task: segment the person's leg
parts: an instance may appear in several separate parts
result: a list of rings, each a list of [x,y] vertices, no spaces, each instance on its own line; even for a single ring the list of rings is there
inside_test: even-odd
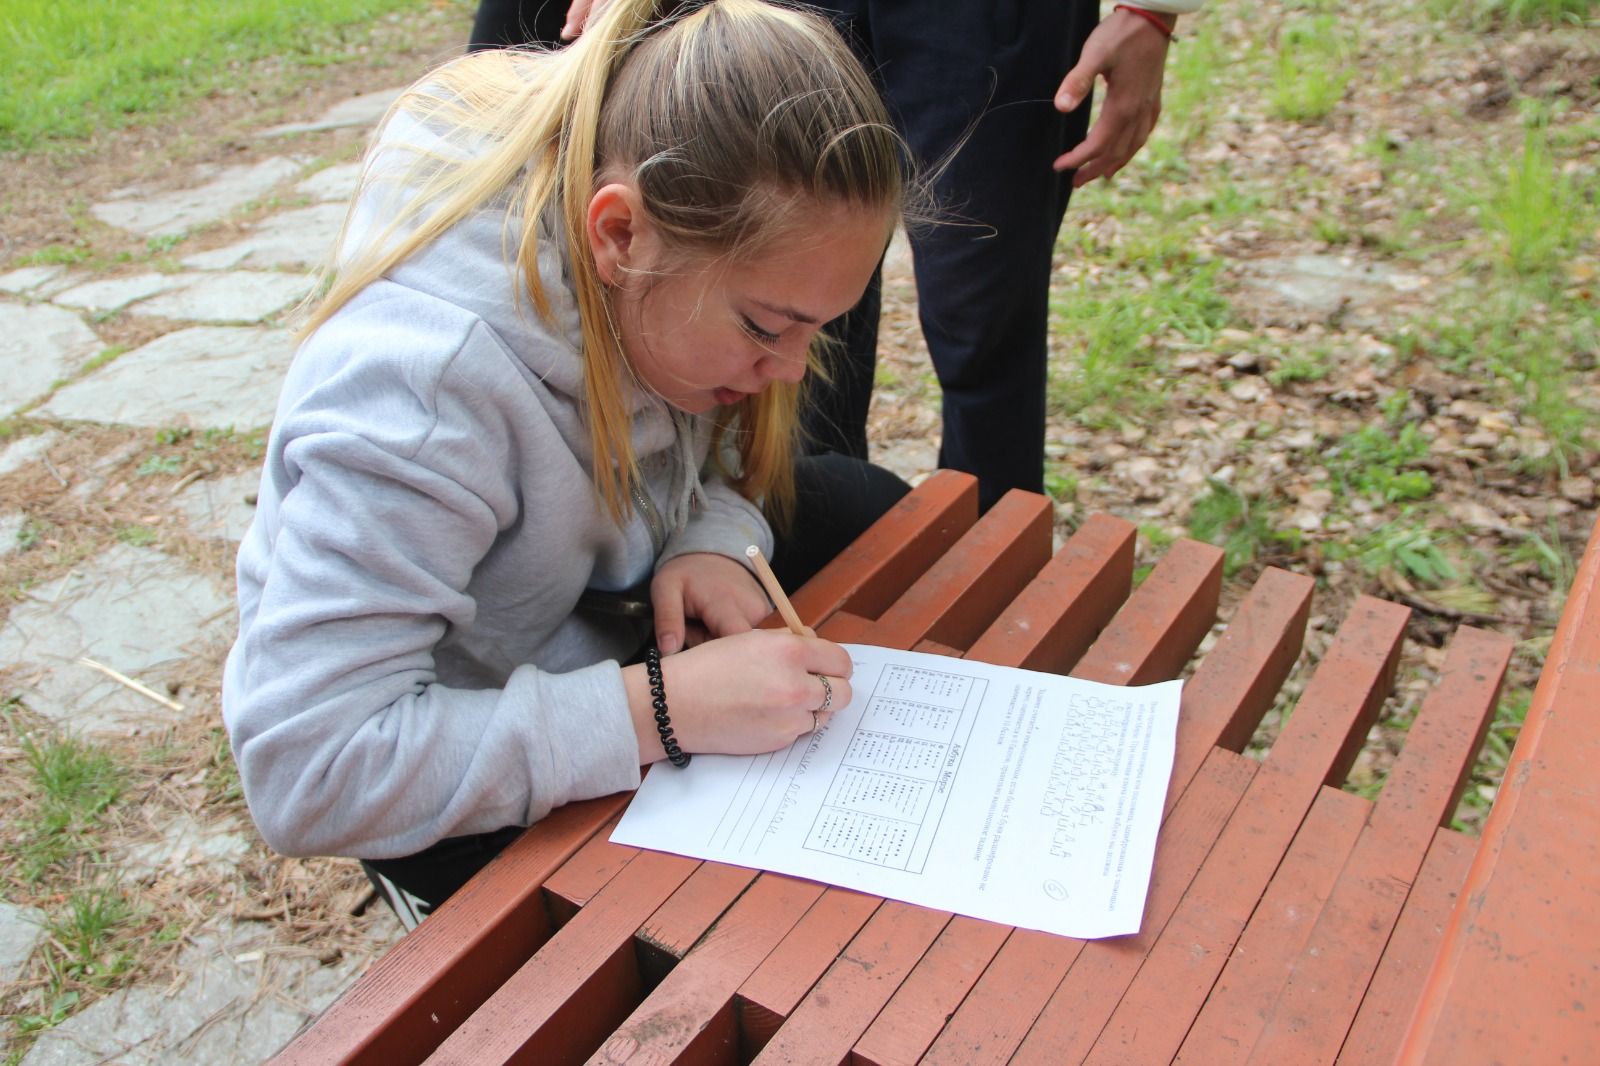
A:
[[[811,455],[836,453],[865,461],[868,457],[867,420],[874,381],[881,294],[881,265],[855,309],[826,326],[826,333],[832,340],[826,354],[827,381],[813,378],[802,407],[802,448]]]
[[[772,562],[773,571],[786,591],[804,584],[911,490],[896,474],[846,455],[830,454],[800,458],[796,464],[796,505],[794,519],[789,530],[777,532]]]
[[[1070,194],[1070,175],[1056,175],[1049,167],[1055,157],[1083,138],[1088,118],[1088,102],[1070,117],[1054,111],[1053,95],[1097,19],[1097,5],[1078,0],[922,7],[836,0],[837,18],[879,80],[892,113],[919,161],[936,165],[961,145],[935,187],[947,220],[911,236],[922,325],[944,393],[944,431],[939,464],[979,476],[981,506],[988,508],[1011,487],[1042,491],[1049,280],[1055,237]],[[869,388],[874,353],[851,348],[850,366],[864,368]],[[855,331],[858,343],[875,345],[876,329]]]
[[[834,453],[868,460],[867,421],[874,380],[881,299],[881,264],[856,308],[825,326],[825,333],[834,341],[826,355],[827,382],[813,379],[802,409],[802,447],[810,455]],[[867,0],[823,0],[820,6],[828,14],[869,72],[875,71]]]
[[[559,35],[565,20],[567,5],[566,0],[480,0],[468,44],[468,51],[536,44],[558,47],[564,43]]]
[[[408,930],[430,914],[524,831],[521,827],[512,826],[488,833],[446,839],[416,854],[398,858],[362,861],[362,866],[371,882]]]

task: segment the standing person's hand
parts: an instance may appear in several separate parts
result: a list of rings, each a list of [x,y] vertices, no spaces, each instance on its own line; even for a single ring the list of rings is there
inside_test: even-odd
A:
[[[663,686],[675,740],[685,752],[756,754],[777,750],[826,723],[832,713],[850,702],[853,664],[843,647],[820,638],[797,636],[781,630],[755,630],[705,643],[661,661]],[[654,719],[646,667],[635,665],[624,668],[623,677],[643,763],[665,757]]]
[[[571,0],[568,7],[566,20],[560,33],[562,40],[570,41],[578,37],[592,17],[598,16],[610,0]]]
[[[673,558],[659,569],[651,585],[657,647],[667,656],[708,636],[715,638],[746,632],[770,614],[773,608],[755,576],[745,565],[728,557],[711,553],[690,553]]]
[[[1073,110],[1090,94],[1097,76],[1105,79],[1105,92],[1097,119],[1083,142],[1054,161],[1054,170],[1078,169],[1073,182],[1075,188],[1101,177],[1110,177],[1128,163],[1145,144],[1159,116],[1169,37],[1144,18],[1125,10],[1115,10],[1099,24],[1084,44],[1078,64],[1065,77],[1055,97],[1055,107],[1064,113]]]

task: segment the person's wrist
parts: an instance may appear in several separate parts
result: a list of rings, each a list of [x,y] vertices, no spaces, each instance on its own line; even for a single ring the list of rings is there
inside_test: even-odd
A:
[[[1115,4],[1113,11],[1123,11],[1149,25],[1169,40],[1176,40],[1175,31],[1178,17],[1169,13],[1153,11],[1133,4]]]

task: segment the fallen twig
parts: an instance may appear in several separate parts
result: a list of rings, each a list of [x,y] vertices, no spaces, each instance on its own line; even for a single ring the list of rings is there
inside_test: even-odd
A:
[[[76,660],[81,664],[98,671],[115,681],[150,699],[176,712],[182,712],[186,709],[182,704],[159,693],[144,684],[117,671],[110,667],[85,657],[80,657]]]

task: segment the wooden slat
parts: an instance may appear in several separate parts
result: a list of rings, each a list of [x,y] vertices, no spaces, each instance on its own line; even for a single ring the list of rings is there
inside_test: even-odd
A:
[[[1216,1066],[1245,1060],[1265,1024],[1263,1005],[1272,1003],[1281,992],[1293,964],[1310,939],[1316,922],[1373,807],[1369,801],[1324,785],[1246,927],[1180,1049],[1176,1062],[1190,1066]]]
[[[883,902],[881,898],[831,886],[803,917],[793,930],[738,990],[738,1015],[745,1051],[752,1052],[761,1050],[813,985]]]
[[[1058,673],[1069,671],[1127,598],[1131,585],[1136,528],[1129,522],[1098,513],[1086,521],[990,627],[971,646],[967,656],[976,660]]]
[[[662,905],[639,930],[638,935],[643,946],[661,953],[669,960],[682,958],[733,902],[746,890],[757,875],[755,870],[707,862],[695,871],[685,884]]]
[[[763,874],[750,887],[696,947],[672,971],[589,1061],[596,1063],[726,1063],[734,1061],[737,1039],[732,1002],[736,991],[822,893],[824,886],[783,876]]]
[[[956,471],[938,470],[919,485],[800,589],[791,591],[791,600],[800,618],[813,628],[843,608],[864,617],[875,618],[933,564],[977,519],[977,479]]]
[[[593,837],[545,881],[546,906],[557,925],[563,925],[607,883],[628,864],[637,853],[638,849],[609,842],[609,838],[620,818],[620,814],[600,828]]]
[[[916,580],[909,589],[884,611],[873,631],[874,641],[890,648],[908,648],[925,638],[965,648],[1028,583],[1051,556],[1051,514],[1049,498],[1013,490],[1006,495]]]
[[[1390,688],[1409,610],[1385,601],[1362,596],[1354,605],[1241,803],[1095,1045],[1089,1061],[1102,1063],[1167,1062],[1175,1053],[1323,782],[1342,779],[1350,736],[1364,737]]]
[[[1014,944],[1022,932],[1014,935],[939,1036],[926,1061],[939,1063],[1019,1062],[1060,1063],[1061,1028],[1080,1007],[1063,979],[1085,964],[1085,956],[1111,959],[1111,970],[1126,965],[1130,974],[1173,912],[1256,772],[1254,760],[1215,748],[1161,831],[1140,934],[1132,937],[1087,941],[1046,936],[1035,960],[1033,933],[1023,942],[1019,959],[1029,961],[1028,982],[1017,982],[1010,971]],[[1088,972],[1105,974],[1105,965],[1092,963]],[[1121,955],[1132,955],[1132,964],[1120,962]],[[1114,998],[1106,1005],[1102,1018],[1116,1002]]]
[[[867,641],[870,636],[873,624],[871,620],[847,611],[839,611],[831,615],[826,621],[816,628],[818,635],[837,643],[862,643]]]
[[[580,911],[441,1044],[427,1062],[432,1066],[482,1066],[493,1063],[518,1062],[552,1064],[584,1061],[638,1003],[642,994],[633,945],[634,932],[700,864],[693,859],[657,852],[640,852],[594,901]]]
[[[1483,739],[1512,650],[1512,640],[1502,635],[1462,626],[1452,639],[1441,675],[1408,731],[1405,743],[1384,785],[1377,808],[1319,918],[1307,948],[1296,964],[1249,1061],[1333,1063],[1437,828],[1454,814],[1460,787]]]
[[[898,902],[886,902],[880,907],[753,1062],[761,1065],[842,1063],[853,1044],[950,920],[951,914]]]
[[[1109,684],[1138,685],[1176,678],[1214,622],[1220,594],[1223,558],[1221,549],[1194,541],[1181,539],[1174,544],[1071,671],[1072,676]]]
[[[1213,745],[1242,753],[1291,670],[1301,651],[1314,583],[1310,578],[1267,567],[1235,612],[1224,632],[1183,688],[1172,779],[1167,799],[1168,810]]]
[[[1496,1049],[1513,1049],[1524,1062],[1588,1062],[1600,1044],[1600,907],[1595,907],[1595,888],[1600,879],[1600,718],[1600,529],[1597,522],[1581,562],[1483,836],[1397,1060],[1403,1063],[1482,1063]]]
[[[952,919],[855,1045],[850,1061],[858,1066],[897,1066],[919,1060],[1010,934],[1012,927],[959,915]]]
[[[1439,829],[1414,885],[1337,1060],[1343,1066],[1391,1066],[1452,909],[1456,901],[1478,841],[1454,830]]]
[[[271,1060],[277,1064],[373,1063],[383,1066],[420,1062],[542,944],[550,932],[539,889],[546,878],[625,806],[629,793],[560,807],[514,842],[436,912],[385,954],[308,1029]]]

